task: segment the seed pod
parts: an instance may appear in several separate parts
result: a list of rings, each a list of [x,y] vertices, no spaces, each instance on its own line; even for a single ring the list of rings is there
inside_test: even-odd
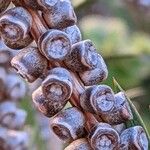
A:
[[[71,108],[69,108],[58,113],[53,119],[51,123],[51,126],[54,133],[62,140],[68,142],[70,142],[79,138],[83,136],[85,133],[84,124],[85,126],[85,119],[83,114],[80,110],[75,107]]]
[[[133,117],[129,106],[126,98],[125,97],[124,93],[121,92],[115,95],[110,87],[105,85],[97,85],[99,86],[95,86],[88,88],[85,92],[81,94],[80,98],[80,102],[83,109],[92,113],[94,113],[98,115],[107,123],[114,125],[120,124],[132,119]]]
[[[17,74],[11,74],[7,75],[6,81],[6,85],[7,93],[6,91],[8,98],[10,98],[12,100],[19,100],[25,96],[27,88],[26,90],[26,87],[25,82],[20,78],[18,78],[20,77],[15,75]]]
[[[0,149],[3,150],[27,150],[28,148],[28,142],[29,144],[28,138],[29,138],[27,133],[25,132],[18,131],[12,130],[8,130],[4,128],[0,127]]]
[[[127,129],[123,131],[120,137],[121,138],[120,147],[121,150],[129,150],[127,149],[132,150],[148,150],[148,140],[146,134],[144,130],[141,126],[134,126],[136,127],[132,127]]]
[[[101,61],[99,58],[99,56],[96,52],[96,50],[93,44],[90,40],[84,40],[86,41],[82,41],[77,43],[72,46],[72,50],[70,54],[66,57],[65,62],[65,63],[69,69],[74,70],[72,71],[82,72],[84,71],[93,69],[97,67]]]
[[[79,139],[73,142],[67,147],[63,150],[92,150],[91,146],[89,145],[91,144],[89,144],[87,139],[81,138],[83,139]]]
[[[49,28],[58,29],[62,29],[67,27],[70,26],[74,25],[77,21],[77,18],[74,11],[70,1],[68,0],[61,0],[60,2],[60,0],[52,7],[51,8],[51,9],[43,13],[43,16],[45,20],[49,27]]]
[[[17,130],[22,128],[25,122],[26,118],[26,112],[20,109],[17,109],[15,104],[11,102],[3,102],[0,106],[0,122],[1,126],[6,127],[10,129]]]
[[[45,32],[40,38],[38,44],[40,49],[43,54],[48,60],[52,60],[53,62],[53,60],[60,61],[64,60],[64,59],[71,51],[71,43],[69,38],[66,33],[63,32],[58,30],[49,30]]]
[[[82,40],[82,36],[80,30],[77,25],[73,25],[73,26],[68,27],[62,30],[68,35],[69,39],[70,37],[71,43],[72,44],[74,44],[81,41]]]
[[[100,115],[105,114],[103,113],[107,113],[109,114],[114,108],[115,103],[115,99],[114,94],[112,90],[109,86],[105,85],[96,85],[94,86],[93,86],[85,90],[86,91],[82,93],[80,97],[80,103],[83,109],[92,113],[96,112],[97,113]]]
[[[7,134],[7,143],[6,141],[7,145],[11,148],[8,150],[28,150],[29,142],[29,136],[26,132],[20,131],[9,130]]]
[[[102,113],[97,113],[100,115],[101,115],[102,119],[106,122],[112,125],[117,125],[122,123],[126,123],[125,122],[130,120],[133,119],[133,116],[129,105],[125,95],[123,92],[118,92],[120,93],[115,94],[115,98],[114,105],[113,109],[111,111]],[[95,109],[96,107],[98,108],[98,105],[97,106],[95,105]],[[98,112],[98,110],[96,111]],[[97,103],[98,104],[98,101]]]
[[[41,86],[42,86],[42,90],[45,97],[53,101],[64,101],[68,100],[71,96],[73,89],[72,78],[70,72],[65,69],[60,67],[56,67],[58,68],[55,68],[49,71],[48,75],[44,81],[43,82]]]
[[[40,86],[38,89],[34,91],[32,95],[32,99],[35,105],[41,113],[42,113],[46,116],[48,117],[52,117],[62,110],[65,106],[68,100],[57,100],[49,99],[45,97],[42,91],[42,89]]]
[[[23,78],[29,82],[33,82],[38,78],[43,75],[44,71],[45,73],[48,65],[48,63],[45,57],[42,56],[36,47],[29,47],[27,48],[26,48],[21,51],[12,59],[11,63],[12,65]]]
[[[98,124],[94,127],[93,128],[90,133],[89,135],[89,139],[91,146],[93,149],[94,150],[117,150],[119,145],[120,139],[119,135],[118,134],[109,124],[104,123],[100,123]]]
[[[0,17],[0,31],[3,38],[9,41],[16,42],[21,40],[22,39],[26,38],[26,37],[29,32],[31,28],[32,22],[32,18],[30,14],[27,10],[22,7],[16,7],[8,10]]]
[[[5,44],[10,48],[15,50],[19,50],[24,48],[31,44],[33,41],[33,36],[32,38],[31,34],[27,34],[25,38],[17,41],[7,40],[9,39],[4,39]]]
[[[103,59],[100,55],[97,56],[99,56],[98,60],[98,64],[97,67],[91,70],[88,70],[83,72],[79,72],[79,75],[85,86],[89,86],[97,84],[105,80],[106,80],[107,76],[108,76],[108,72],[107,67]]]
[[[8,66],[13,55],[9,48],[5,45],[1,37],[0,38],[0,65],[5,66],[5,67]]]
[[[11,1],[12,0],[0,0],[0,13],[6,10],[9,5]]]
[[[106,119],[103,119],[110,124],[115,125],[122,123],[126,123],[125,122],[130,120],[134,118],[133,117],[130,107],[128,103],[128,101],[124,93],[125,92],[120,92],[116,94],[115,95],[115,106],[112,112],[113,113],[108,114],[110,115],[105,115],[102,117]]]

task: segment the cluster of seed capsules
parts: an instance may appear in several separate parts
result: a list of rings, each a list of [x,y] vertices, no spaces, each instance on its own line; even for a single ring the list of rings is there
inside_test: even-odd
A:
[[[39,88],[33,92],[32,97],[34,103],[39,111],[51,119],[51,128],[58,137],[66,142],[71,143],[64,150],[138,150],[148,150],[148,140],[144,129],[140,126],[135,126],[127,129],[125,128],[117,129],[127,121],[133,119],[132,113],[128,104],[125,93],[121,92],[115,94],[109,86],[103,84],[97,85],[108,77],[108,72],[107,67],[101,55],[96,52],[96,48],[91,40],[82,40],[80,30],[76,25],[77,19],[70,1],[68,0],[13,0],[14,8],[11,8],[3,13],[0,18],[0,30],[3,40],[8,47],[20,50],[18,54],[11,60],[11,64],[24,79],[29,82],[33,82],[39,78],[43,80]],[[71,108],[63,109],[69,101],[72,106]],[[1,5],[7,6],[2,0]]]
[[[13,56],[13,52],[11,52],[9,48],[5,45],[1,37],[0,40],[0,150],[24,150],[28,149],[28,138],[29,140],[28,134],[24,129],[25,120],[27,115],[25,111],[17,107],[18,102],[25,96],[26,90],[26,86],[22,79],[16,74],[14,72],[11,67],[9,62]]]

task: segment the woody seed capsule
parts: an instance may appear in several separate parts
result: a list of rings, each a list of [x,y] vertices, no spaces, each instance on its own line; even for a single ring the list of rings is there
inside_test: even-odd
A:
[[[85,86],[89,86],[98,84],[103,81],[107,79],[108,75],[108,72],[107,67],[102,57],[102,55],[101,57],[98,53],[98,65],[93,69],[82,72],[79,72],[79,75]]]
[[[81,41],[82,40],[82,36],[80,30],[77,26],[78,25],[72,25],[74,26],[70,26],[68,27],[63,29],[62,31],[64,31],[69,37],[71,41],[71,43],[72,45],[76,43]]]
[[[31,28],[32,22],[32,18],[30,14],[29,14],[27,10],[22,7],[17,7],[7,10],[0,18],[0,31],[3,38],[9,41],[16,42],[22,40],[20,39],[25,39]]]
[[[129,105],[125,96],[124,93],[121,92],[115,95],[110,87],[105,85],[96,85],[84,90],[86,91],[82,93],[80,97],[80,102],[83,109],[92,113],[95,113],[100,116],[103,120],[104,121],[112,125],[115,125],[120,124],[132,119],[133,118],[132,113],[130,109]]]
[[[45,57],[41,55],[37,48],[35,47],[30,47],[26,48],[22,50],[12,59],[11,63],[12,65],[23,78],[29,82],[33,82],[40,77],[41,77],[44,72],[46,72],[46,71],[48,64],[48,63]]]
[[[94,126],[89,135],[89,140],[91,145],[93,149],[94,150],[117,150],[119,145],[120,139],[119,135],[118,134],[109,124],[104,123],[100,123]]]
[[[127,129],[123,131],[120,137],[121,138],[120,147],[121,150],[129,150],[127,149],[132,150],[148,150],[148,140],[146,134],[144,130],[141,126],[134,126],[136,127],[132,127]]]
[[[58,113],[52,120],[51,125],[52,129],[57,136],[62,140],[68,142],[70,142],[77,139],[82,137],[85,133],[85,128],[84,130],[85,123],[85,119],[83,114],[80,110],[75,107],[71,107],[73,108],[69,108]]]
[[[48,74],[48,75],[44,81],[42,83],[42,85],[41,85],[44,96],[49,99],[55,101],[64,101],[68,100],[71,96],[73,89],[73,84],[71,75],[69,71],[63,68],[59,67],[53,69],[51,69]]]
[[[15,75],[16,74],[9,74],[8,76],[7,74],[6,83],[7,92],[6,92],[9,99],[14,100],[14,101],[19,100],[23,97],[25,96],[27,88],[26,90],[26,87],[25,82],[23,80],[22,81],[20,77]]]
[[[96,52],[96,50],[93,44],[90,40],[84,40],[86,41],[82,41],[77,43],[72,46],[72,50],[70,54],[66,57],[65,62],[65,63],[69,69],[74,70],[72,71],[82,72],[84,71],[93,69],[97,67],[101,60],[100,61],[99,56]]]
[[[26,112],[20,109],[17,109],[13,102],[6,102],[8,101],[4,102],[0,105],[0,122],[1,126],[6,127],[9,129],[17,130],[22,128],[25,122],[26,116]]]
[[[45,20],[49,27],[49,28],[58,29],[62,29],[67,27],[70,26],[74,25],[77,21],[77,19],[75,13],[71,4],[70,0],[59,0],[55,5],[51,7],[51,9],[45,12],[43,12],[43,16]]]
[[[64,60],[67,55],[71,52],[71,43],[69,38],[66,33],[59,30],[49,30],[45,32],[40,38],[38,44],[41,51],[44,56],[49,60],[56,61],[60,61]]]
[[[64,99],[66,100],[61,99],[63,100],[59,99],[58,101],[57,99],[53,100],[54,99],[49,99],[46,97],[44,95],[41,87],[38,88],[38,89],[34,91],[32,95],[32,99],[35,105],[39,111],[43,114],[48,117],[52,117],[62,110],[65,106],[68,101],[69,100]]]

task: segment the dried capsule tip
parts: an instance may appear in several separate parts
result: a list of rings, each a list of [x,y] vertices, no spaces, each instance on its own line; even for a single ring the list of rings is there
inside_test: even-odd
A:
[[[69,69],[79,72],[81,72],[93,69],[98,67],[98,66],[100,62],[99,56],[96,52],[96,50],[93,44],[90,40],[84,40],[86,41],[82,41],[77,43],[72,46],[72,50],[70,54],[66,57],[65,62],[67,66],[68,68],[69,66]]]
[[[39,109],[40,112],[44,114],[44,115],[48,117],[52,117],[62,110],[65,106],[67,102],[67,100],[57,100],[57,99],[55,100],[46,98],[43,93],[42,90],[42,89],[40,86],[38,89],[33,92],[32,97],[33,101],[38,109]]]
[[[77,22],[77,18],[74,11],[72,6],[70,0],[62,0],[64,1],[59,1],[49,10],[51,11],[46,11],[46,14],[44,11],[43,16],[44,18],[49,27],[49,28],[58,29],[63,29],[67,27],[72,26]]]
[[[120,140],[118,133],[108,124],[104,123],[100,123],[96,125],[92,130],[89,136],[90,141],[91,145],[94,150],[113,150],[118,148]]]
[[[78,25],[74,25],[69,27],[68,27],[62,30],[68,35],[69,39],[70,37],[71,43],[72,45],[76,43],[81,41],[82,40],[82,36],[80,30],[77,26]]]
[[[24,8],[20,7],[16,7],[8,10],[1,16],[0,21],[0,31],[2,35],[3,38],[10,41],[16,42],[22,39],[24,39],[29,32],[31,28],[32,22],[32,18],[30,14]]]
[[[13,67],[17,70],[19,74],[29,82],[33,82],[43,74],[46,70],[48,65],[48,63],[45,57],[42,56],[36,47],[29,47],[24,49],[20,52],[12,59],[11,63]]]
[[[38,43],[41,51],[45,56],[48,60],[52,60],[53,62],[53,60],[60,61],[64,60],[64,59],[71,51],[71,43],[69,38],[66,33],[63,32],[58,30],[49,30],[41,36]]]
[[[72,108],[70,108],[60,112],[54,117],[51,123],[51,126],[55,134],[61,139],[65,141],[67,141],[69,142],[77,139],[78,138],[82,137],[85,133],[84,124],[85,126],[85,120],[84,116],[81,111],[74,107]]]
[[[94,112],[99,115],[101,116],[105,113],[107,112],[111,112],[113,110],[115,102],[114,94],[110,87],[105,85],[97,85],[99,86],[94,86],[89,88],[85,90],[85,92],[81,94],[80,101],[82,108],[93,113]]]
[[[43,82],[42,85],[43,94],[49,99],[51,99],[55,101],[59,101],[59,100],[63,101],[68,100],[71,96],[73,89],[73,85],[71,79],[72,81],[70,73],[65,69],[60,67],[56,67],[58,68],[55,68],[49,71],[49,74]]]
[[[106,79],[108,76],[108,70],[106,65],[102,57],[98,54],[98,61],[97,61],[98,63],[96,67],[96,68],[82,72],[79,72],[79,75],[85,86],[88,86],[95,85],[105,80],[106,80]]]
[[[131,149],[148,150],[148,140],[146,134],[144,130],[141,126],[137,126],[129,128],[125,130],[124,130],[120,136],[121,139],[120,146],[121,149]]]

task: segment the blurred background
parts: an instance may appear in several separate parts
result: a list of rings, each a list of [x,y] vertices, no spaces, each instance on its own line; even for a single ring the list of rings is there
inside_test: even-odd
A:
[[[113,87],[112,77],[115,77],[121,86],[126,90],[128,95],[134,103],[141,115],[150,133],[150,111],[149,107],[150,101],[150,0],[72,0],[76,12],[78,17],[78,24],[81,30],[83,35],[83,39],[91,39],[95,44],[99,53],[103,56],[108,66],[109,74],[109,78],[105,83]],[[28,111],[27,125],[31,130],[32,137],[31,142],[36,147],[35,150],[47,150],[45,149],[54,150],[59,150],[63,149],[63,145],[49,130],[49,121],[45,119],[39,114],[37,115],[36,111],[32,105],[31,97],[27,97],[20,104],[22,108]]]

